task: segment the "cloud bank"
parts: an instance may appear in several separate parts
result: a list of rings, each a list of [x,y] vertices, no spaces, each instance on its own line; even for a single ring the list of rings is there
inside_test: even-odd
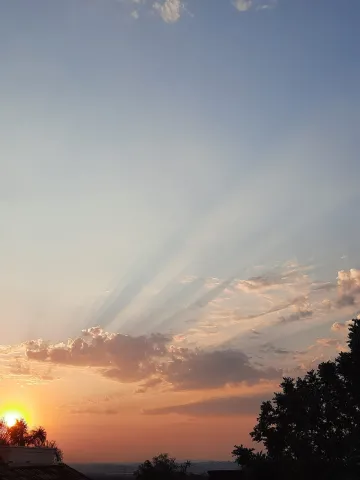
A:
[[[280,378],[280,372],[272,368],[260,369],[252,365],[249,357],[244,353],[238,350],[208,350],[181,348],[172,344],[170,337],[160,334],[155,334],[137,337],[115,333],[107,333],[97,326],[83,331],[82,335],[65,343],[51,345],[41,340],[28,342],[26,346],[26,354],[28,359],[49,364],[96,368],[104,377],[124,383],[145,382],[141,385],[144,390],[163,384],[174,390],[195,390],[219,388],[227,385],[254,384],[266,379]]]

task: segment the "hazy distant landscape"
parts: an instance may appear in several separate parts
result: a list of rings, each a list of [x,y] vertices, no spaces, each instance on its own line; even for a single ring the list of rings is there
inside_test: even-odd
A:
[[[141,462],[140,461],[135,463],[75,463],[71,464],[72,467],[88,476],[90,478],[94,480],[104,480],[110,477],[120,478],[124,476],[131,476]],[[197,474],[201,474],[205,473],[209,470],[229,470],[236,469],[235,463],[230,461],[194,461],[190,467],[189,472]]]

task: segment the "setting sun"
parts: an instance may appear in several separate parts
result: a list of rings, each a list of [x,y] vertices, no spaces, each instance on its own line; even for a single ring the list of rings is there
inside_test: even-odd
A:
[[[20,413],[16,411],[8,411],[4,413],[3,416],[5,423],[8,427],[11,427],[15,425],[16,421],[22,419],[23,417],[24,416]]]

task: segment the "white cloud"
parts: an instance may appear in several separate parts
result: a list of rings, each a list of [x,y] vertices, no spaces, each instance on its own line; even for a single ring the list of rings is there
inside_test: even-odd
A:
[[[251,9],[253,5],[253,0],[234,0],[233,4],[238,11],[243,12],[247,11]]]
[[[131,13],[131,15],[136,21],[139,17],[139,14],[137,10],[133,10]]]
[[[360,293],[360,270],[356,269],[351,269],[347,271],[343,270],[338,272],[337,282],[338,288],[338,298],[336,303],[338,307],[343,307],[355,305],[357,301],[358,297]]]
[[[184,7],[181,0],[165,0],[165,2],[163,3],[156,2],[153,4],[153,8],[158,11],[161,17],[165,22],[169,23],[173,23],[177,22],[180,18],[182,11]]]
[[[269,0],[265,2],[259,2],[259,0],[233,0],[233,4],[236,9],[240,12],[244,12],[248,11],[252,9],[260,10],[264,10],[273,8],[276,6],[277,0]]]

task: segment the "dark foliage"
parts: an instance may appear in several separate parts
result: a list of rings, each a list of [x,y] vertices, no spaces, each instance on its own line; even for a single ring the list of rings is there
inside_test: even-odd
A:
[[[335,360],[322,363],[316,370],[311,370],[302,378],[284,378],[281,387],[281,392],[276,393],[271,401],[263,402],[257,423],[250,435],[254,441],[263,444],[266,448],[266,453],[257,453],[252,449],[237,445],[232,453],[238,464],[254,474],[255,478],[270,478],[275,475],[278,479],[284,478],[331,479],[340,478],[345,479],[359,478],[360,474],[360,320],[353,320],[349,328],[348,343],[349,351],[340,353]]]
[[[178,463],[175,458],[170,457],[167,453],[153,457],[151,461],[147,459],[144,463],[140,464],[138,468],[134,474],[136,478],[141,479],[158,480],[164,480],[182,478],[187,476],[187,471],[191,464],[189,461],[182,463]]]

